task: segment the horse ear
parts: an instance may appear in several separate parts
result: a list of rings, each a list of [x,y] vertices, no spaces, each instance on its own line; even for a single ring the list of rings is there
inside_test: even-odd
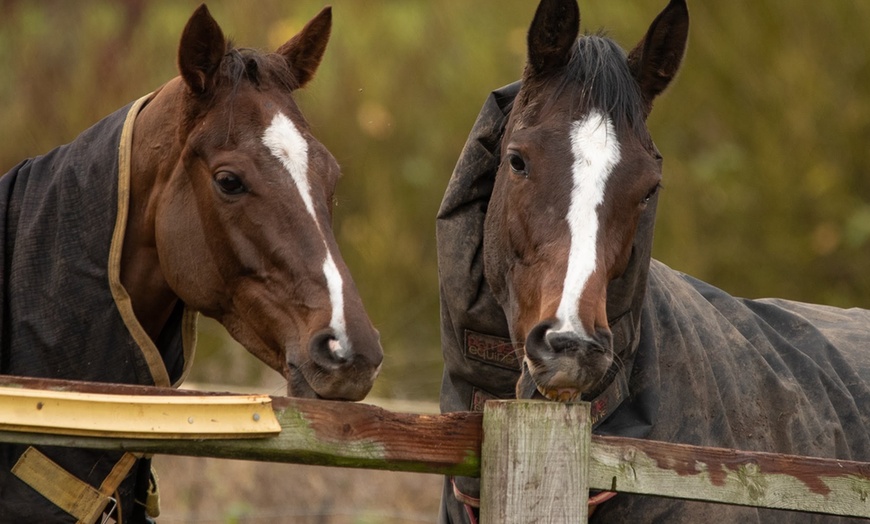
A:
[[[689,15],[685,0],[671,0],[667,7],[655,18],[643,39],[629,54],[628,62],[631,73],[639,84],[646,108],[646,115],[651,111],[653,100],[667,88],[679,69],[685,52],[688,35]]]
[[[332,18],[331,7],[327,6],[322,10],[304,26],[302,30],[279,48],[276,53],[283,55],[297,81],[297,88],[301,88],[312,79],[320,63],[326,48],[331,32]]]
[[[569,62],[572,48],[579,34],[580,14],[576,0],[542,0],[536,11],[527,36],[528,58],[526,77],[545,75],[563,67]]]
[[[206,93],[213,85],[215,76],[226,50],[226,43],[222,30],[209,12],[206,6],[202,4],[196,10],[188,21],[182,34],[178,56],[178,65],[181,76],[192,91],[198,95]]]

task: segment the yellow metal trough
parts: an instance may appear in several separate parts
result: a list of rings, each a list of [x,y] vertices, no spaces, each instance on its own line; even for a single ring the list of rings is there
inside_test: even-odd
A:
[[[244,438],[264,437],[280,433],[281,427],[272,409],[272,398],[266,395],[196,396],[153,396],[106,394],[0,387],[0,430],[9,431],[104,437],[155,439],[190,438],[194,436],[199,439]]]

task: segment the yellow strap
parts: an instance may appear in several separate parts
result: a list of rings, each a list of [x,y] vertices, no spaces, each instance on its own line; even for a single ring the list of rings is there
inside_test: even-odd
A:
[[[12,469],[12,473],[51,502],[77,519],[79,524],[93,524],[101,514],[110,500],[112,495],[135,463],[137,456],[126,452],[106,477],[98,490],[65,470],[31,445],[22,455]]]
[[[116,306],[130,334],[140,349],[147,363],[155,385],[165,387],[171,386],[167,370],[157,347],[145,331],[134,314],[130,297],[120,280],[120,263],[129,210],[133,128],[136,117],[141,109],[152,97],[153,93],[142,97],[132,104],[122,129],[119,148],[118,203],[116,219],[111,242],[108,263],[108,275],[110,290]]]
[[[109,497],[103,495],[96,489],[71,474],[33,447],[29,447],[22,455],[12,469],[12,473],[53,503],[82,522],[93,523],[109,501]]]

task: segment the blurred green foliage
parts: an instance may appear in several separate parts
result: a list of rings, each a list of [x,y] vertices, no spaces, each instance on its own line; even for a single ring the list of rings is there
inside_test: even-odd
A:
[[[837,305],[870,307],[870,50],[870,2],[799,0],[689,1],[692,23],[688,53],[680,77],[654,109],[649,125],[665,160],[665,188],[660,203],[654,255],[670,265],[742,296],[776,296]],[[525,59],[524,37],[537,2],[526,0],[334,0],[334,35],[316,80],[297,97],[317,135],[342,164],[344,175],[338,190],[334,230],[372,318],[382,334],[387,360],[374,394],[387,397],[435,399],[440,381],[439,319],[434,220],[444,188],[470,128],[488,91],[518,79]],[[93,122],[173,77],[177,39],[196,2],[164,0],[0,1],[0,172],[72,139]],[[290,37],[323,6],[322,0],[222,1],[208,3],[214,16],[239,45],[273,50]],[[236,383],[275,382],[275,376],[229,341],[214,322],[204,322],[193,380]],[[583,0],[583,27],[591,32],[603,27],[626,48],[636,43],[666,1]]]

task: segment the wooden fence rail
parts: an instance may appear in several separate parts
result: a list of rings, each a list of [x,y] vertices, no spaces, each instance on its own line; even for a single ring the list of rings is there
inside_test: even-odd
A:
[[[139,399],[124,398],[124,402],[152,402],[164,397],[185,397],[190,425],[203,417],[199,408],[217,395],[166,389],[0,377],[0,442],[57,445],[168,454],[472,476],[482,476],[482,522],[585,522],[587,489],[595,489],[870,518],[870,464],[856,462],[692,446],[625,438],[590,436],[588,405],[525,401],[487,402],[484,413],[461,413],[438,415],[395,413],[370,405],[265,396],[281,430],[270,437],[240,432],[238,436],[175,433],[154,438],[137,431],[134,435],[106,431],[97,421],[102,411],[97,400],[90,411],[92,431],[73,430],[61,435],[21,424],[21,407],[17,408],[13,424],[8,395],[14,392],[17,403],[31,389],[66,392],[79,402],[81,395],[137,395]],[[104,411],[116,429],[118,417],[135,417],[141,410],[132,404],[122,411],[116,402]],[[42,397],[29,403],[34,415],[48,408]]]

